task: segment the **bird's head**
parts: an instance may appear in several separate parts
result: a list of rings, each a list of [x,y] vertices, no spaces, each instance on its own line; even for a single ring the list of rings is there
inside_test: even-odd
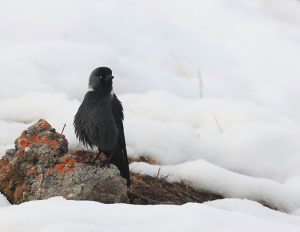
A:
[[[110,68],[106,67],[98,67],[92,72],[89,78],[89,88],[93,90],[107,91],[111,92],[112,88],[112,79],[115,77],[112,75],[112,71]]]

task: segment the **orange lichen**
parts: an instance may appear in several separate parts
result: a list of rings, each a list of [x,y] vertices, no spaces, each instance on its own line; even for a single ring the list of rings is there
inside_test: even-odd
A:
[[[57,147],[59,143],[57,140],[52,140],[47,137],[43,137],[42,140],[42,144],[45,144],[43,145],[47,144],[48,145],[53,149]]]
[[[63,170],[65,166],[64,164],[56,164],[55,166],[55,170],[58,172]]]
[[[48,171],[47,169],[47,172],[49,175],[53,173],[53,169],[49,169]]]
[[[47,144],[48,142],[48,138],[47,137],[43,137],[42,142],[42,144]]]
[[[74,166],[73,168],[69,168],[68,171],[70,172],[74,172],[75,170]]]
[[[22,140],[19,142],[22,147],[28,147],[30,144],[31,143],[27,140]]]
[[[39,142],[40,138],[38,134],[37,136],[36,136],[30,140],[31,143],[35,143]]]
[[[67,158],[64,158],[64,163],[69,166],[74,165],[72,164],[76,163],[76,160]]]
[[[55,140],[51,140],[49,145],[50,145],[51,148],[55,148],[59,143],[59,142]]]

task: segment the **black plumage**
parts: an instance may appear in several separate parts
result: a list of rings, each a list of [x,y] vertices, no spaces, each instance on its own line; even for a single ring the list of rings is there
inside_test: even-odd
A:
[[[122,177],[127,178],[127,185],[130,186],[130,179],[126,146],[123,124],[124,117],[122,104],[112,90],[112,71],[106,67],[99,67],[92,72],[89,79],[89,85],[90,91],[87,92],[82,103],[79,108],[74,120],[74,124],[76,136],[86,147],[97,147],[100,155],[101,151],[108,157],[107,163],[116,165],[120,171]]]

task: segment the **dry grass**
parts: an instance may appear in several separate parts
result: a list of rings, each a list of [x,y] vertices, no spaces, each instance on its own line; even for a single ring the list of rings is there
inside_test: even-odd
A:
[[[165,178],[147,176],[143,176],[139,174],[135,173],[131,173],[132,184],[129,191],[128,195],[131,204],[145,205],[166,204],[170,204],[179,205],[184,204],[190,202],[196,202],[201,203],[207,201],[224,198],[223,197],[215,194],[203,192],[198,191],[188,186],[183,183],[175,182],[177,183],[171,183],[167,182]]]

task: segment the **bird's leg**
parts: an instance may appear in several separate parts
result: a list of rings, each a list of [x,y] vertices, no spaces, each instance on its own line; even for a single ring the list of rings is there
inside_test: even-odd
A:
[[[93,163],[97,162],[96,161],[99,157],[102,151],[98,148],[98,152],[96,156],[92,162]]]
[[[114,154],[115,150],[113,150],[109,155],[107,158],[108,159],[103,162],[103,166],[111,167],[110,166],[111,160]]]
[[[98,158],[99,158],[100,154],[101,153],[97,153],[96,157],[95,157],[91,163],[95,163]]]

